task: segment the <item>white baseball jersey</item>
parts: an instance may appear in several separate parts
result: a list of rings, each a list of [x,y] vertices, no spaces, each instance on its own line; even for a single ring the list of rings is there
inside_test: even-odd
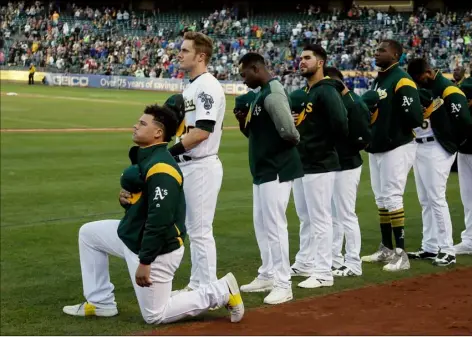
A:
[[[207,72],[200,75],[195,79],[184,89],[183,94],[185,102],[185,114],[184,127],[179,128],[176,135],[177,137],[176,142],[180,142],[181,140],[189,130],[195,127],[197,121],[202,120],[208,120],[215,121],[214,130],[209,137],[194,148],[184,154],[194,158],[201,158],[217,154],[219,148],[222,132],[222,127],[226,105],[226,101],[224,91],[221,84],[214,76]]]

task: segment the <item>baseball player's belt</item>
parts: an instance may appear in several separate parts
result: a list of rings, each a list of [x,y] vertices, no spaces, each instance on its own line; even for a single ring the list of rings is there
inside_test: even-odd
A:
[[[424,143],[431,142],[435,140],[435,138],[431,136],[432,137],[417,138],[415,139],[417,143]]]
[[[177,160],[175,161],[179,163],[191,161],[194,159],[192,157],[185,155],[181,155],[179,156],[174,156],[174,159]]]

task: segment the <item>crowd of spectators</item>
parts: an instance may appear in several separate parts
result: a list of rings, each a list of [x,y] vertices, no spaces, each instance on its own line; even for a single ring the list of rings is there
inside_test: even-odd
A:
[[[51,5],[46,8],[40,1],[28,4],[24,2],[12,3],[0,8],[2,43],[0,54],[0,65],[25,68],[32,64],[40,69],[62,72],[134,76],[139,77],[183,78],[184,74],[180,71],[176,56],[182,42],[183,33],[187,31],[201,31],[213,37],[215,51],[208,69],[221,80],[239,79],[237,63],[240,57],[249,51],[256,51],[265,56],[274,74],[283,80],[287,88],[294,88],[304,81],[297,75],[300,50],[306,42],[321,44],[329,54],[328,65],[344,70],[356,70],[352,83],[362,85],[369,81],[368,72],[375,69],[373,54],[382,39],[393,38],[404,42],[404,52],[400,61],[403,65],[410,59],[416,57],[427,57],[433,66],[449,72],[459,66],[468,67],[472,48],[472,11],[464,13],[431,13],[423,8],[408,15],[397,13],[392,7],[387,13],[354,6],[346,11],[334,10],[324,13],[320,7],[310,6],[306,8],[296,7],[296,20],[289,21],[276,16],[270,24],[259,24],[252,16],[240,15],[237,8],[225,8],[200,17],[181,16],[174,26],[162,25],[160,18],[166,14],[154,11],[144,14],[138,14],[131,10],[110,8],[81,8],[69,3],[65,9],[55,8]]]

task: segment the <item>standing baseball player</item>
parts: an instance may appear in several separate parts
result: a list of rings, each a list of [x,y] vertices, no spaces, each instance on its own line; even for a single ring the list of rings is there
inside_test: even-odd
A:
[[[458,244],[454,246],[457,255],[466,254],[472,255],[472,131],[468,137],[467,141],[459,146],[458,161],[458,169],[461,197],[464,208],[464,215],[465,229],[461,234],[462,241]],[[472,113],[472,78],[470,77],[463,80],[460,88],[465,94],[468,101],[469,113]]]
[[[79,247],[84,296],[87,302],[62,308],[65,313],[74,316],[94,316],[109,317],[117,315],[118,311],[113,291],[114,287],[110,280],[108,260],[109,255],[120,257],[126,261],[141,312],[146,324],[157,324],[174,322],[184,318],[199,315],[212,307],[229,306],[232,322],[240,322],[244,313],[244,307],[235,277],[229,273],[221,279],[202,287],[195,291],[171,297],[172,281],[184,255],[185,224],[185,200],[182,173],[174,159],[167,150],[167,144],[175,134],[179,122],[173,111],[166,107],[148,106],[134,127],[133,140],[138,146],[129,151],[132,165],[125,170],[120,180],[122,188],[131,193],[127,201],[121,204],[125,209],[125,216],[120,220],[105,220],[88,223],[82,226],[79,233]]]
[[[379,45],[375,54],[376,66],[381,68],[374,82],[374,88],[379,96],[378,108],[371,117],[372,139],[366,150],[369,154],[369,160],[371,183],[379,213],[382,239],[378,251],[371,255],[362,257],[362,261],[387,263],[382,269],[386,271],[397,271],[409,269],[410,265],[408,257],[404,249],[404,241],[405,237],[404,224],[405,220],[403,204],[403,196],[408,174],[415,158],[416,146],[414,139],[413,129],[420,126],[423,120],[422,110],[416,85],[409,75],[399,67],[399,60],[403,50],[401,44],[393,40],[384,40]],[[395,238],[396,250],[393,249],[392,232]]]
[[[424,120],[421,126],[415,129],[416,139],[418,145],[414,167],[415,178],[418,196],[422,209],[423,235],[421,250],[407,254],[411,258],[433,260],[433,264],[437,266],[446,266],[456,263],[452,234],[452,224],[448,205],[446,199],[446,192],[447,180],[459,146],[466,140],[467,134],[472,123],[467,104],[467,100],[463,92],[449,80],[444,77],[439,70],[433,70],[424,58],[418,58],[410,61],[408,65],[408,73],[421,88],[420,96],[432,95],[431,104],[426,98],[427,106],[423,115]]]
[[[240,74],[249,88],[261,88],[252,102],[249,113],[247,115],[243,133],[249,140],[249,161],[250,169],[253,179],[253,218],[256,238],[261,256],[262,264],[258,271],[258,275],[251,283],[241,286],[241,292],[257,292],[270,291],[269,295],[264,298],[264,303],[271,304],[279,304],[293,299],[291,284],[288,233],[286,212],[293,180],[303,175],[302,167],[296,145],[299,140],[299,134],[294,125],[286,92],[280,82],[271,76],[265,65],[264,59],[261,55],[254,53],[247,53],[240,59]],[[237,99],[237,109],[244,110],[245,101],[241,105]],[[246,94],[247,99],[252,100],[251,94]]]
[[[222,126],[226,103],[224,92],[222,86],[214,76],[207,72],[207,65],[212,56],[213,44],[211,39],[202,33],[194,32],[186,32],[178,57],[180,64],[180,68],[188,72],[190,77],[190,83],[183,93],[185,104],[185,119],[177,132],[176,144],[169,150],[179,164],[185,179],[184,187],[187,206],[186,226],[190,241],[191,263],[191,270],[190,283],[182,290],[187,291],[197,289],[216,280],[216,247],[213,235],[213,221],[219,192],[221,187],[223,174],[222,164],[217,155],[222,133]]]
[[[336,172],[332,206],[333,222],[333,270],[333,276],[362,276],[362,269],[360,256],[361,242],[361,233],[355,208],[363,161],[359,151],[365,148],[371,139],[370,124],[370,113],[368,108],[358,95],[348,89],[343,81],[343,75],[337,68],[328,67],[323,70],[325,75],[340,82],[342,86],[341,96],[348,115],[349,137],[344,139],[336,139],[336,146],[342,171]],[[344,236],[346,240],[346,256],[342,256],[342,249]]]
[[[292,276],[310,276],[306,280],[298,284],[299,287],[306,288],[328,287],[333,285],[332,262],[332,242],[333,238],[332,209],[332,201],[336,174],[341,168],[335,145],[337,139],[344,139],[348,133],[348,126],[347,113],[340,95],[341,83],[335,80],[325,77],[323,69],[327,58],[326,52],[320,45],[307,45],[301,55],[300,67],[301,75],[307,79],[308,86],[304,88],[308,95],[306,107],[298,116],[294,116],[301,138],[297,148],[301,158],[304,172],[304,176],[294,181],[293,192],[296,210],[300,221],[300,249],[292,266]]]

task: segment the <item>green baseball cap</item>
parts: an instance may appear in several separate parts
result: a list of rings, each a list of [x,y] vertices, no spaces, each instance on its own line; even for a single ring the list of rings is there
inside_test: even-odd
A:
[[[165,101],[164,105],[168,107],[175,112],[176,116],[178,120],[178,124],[184,119],[185,115],[185,102],[182,94],[175,94],[171,96]]]
[[[252,91],[248,91],[247,93],[236,97],[235,100],[235,105],[234,110],[239,110],[243,112],[248,112],[250,108],[251,105],[255,99],[256,95],[256,93]]]
[[[298,90],[293,91],[289,96],[291,103],[291,109],[293,113],[299,114],[305,109],[308,102],[308,97],[307,93],[303,90],[302,89],[298,89]]]
[[[380,97],[376,90],[367,90],[361,97],[362,99],[367,106],[370,112],[372,113],[377,109],[377,105],[380,100]]]
[[[142,179],[138,165],[131,165],[124,170],[121,176],[120,181],[121,187],[125,190],[131,193],[136,193],[141,191],[144,186],[144,180]]]

